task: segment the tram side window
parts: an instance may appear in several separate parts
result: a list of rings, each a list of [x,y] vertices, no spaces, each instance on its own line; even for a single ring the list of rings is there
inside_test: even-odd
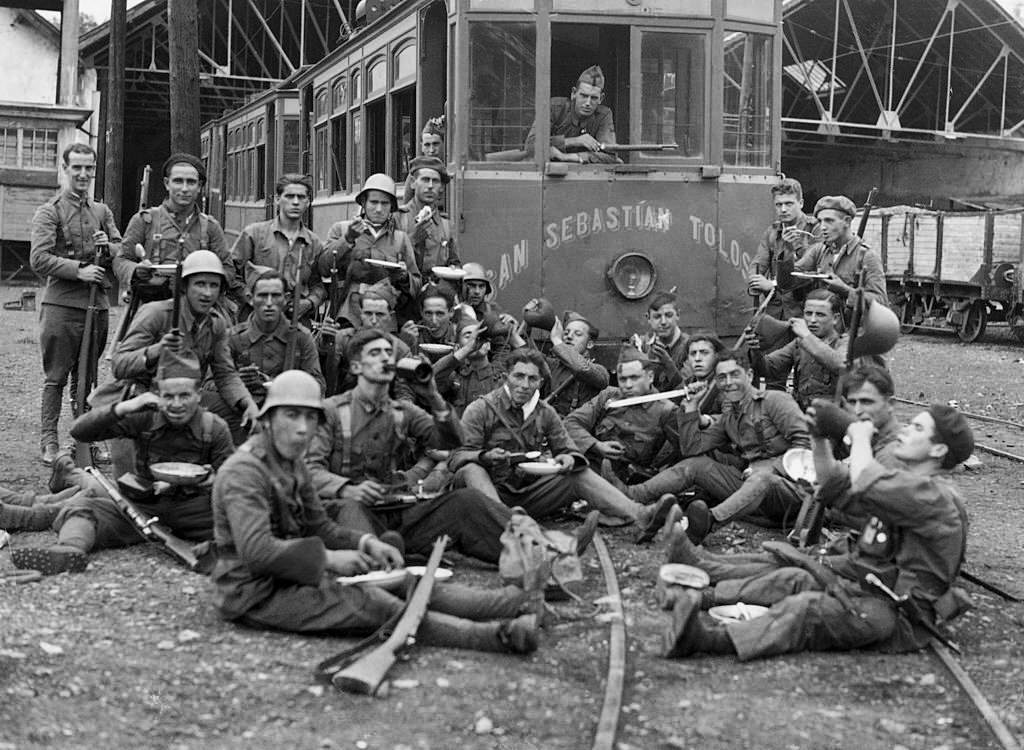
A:
[[[641,58],[641,142],[652,144],[678,144],[676,155],[689,157],[701,156],[704,152],[705,72],[705,50],[704,39],[701,35],[677,33],[643,32]]]
[[[740,32],[726,34],[723,85],[723,154],[725,164],[734,166],[771,167],[772,125],[772,39],[768,35]]]
[[[521,161],[527,156],[523,146],[534,119],[535,103],[534,93],[536,72],[535,62],[536,26],[532,23],[504,22],[475,22],[470,25],[470,35],[469,156],[471,160],[498,162]]]
[[[330,161],[330,156],[328,152],[328,125],[326,123],[316,126],[314,137],[315,155],[315,189],[318,191],[325,191],[329,189],[327,168]]]

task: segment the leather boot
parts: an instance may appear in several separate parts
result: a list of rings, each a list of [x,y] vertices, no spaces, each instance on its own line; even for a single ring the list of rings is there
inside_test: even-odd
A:
[[[703,622],[699,616],[703,597],[701,592],[682,588],[677,594],[672,614],[672,622],[664,634],[664,657],[675,658],[689,656],[697,653],[720,654],[735,653],[735,649],[724,625],[719,623]]]
[[[710,532],[713,526],[713,517],[707,504],[702,500],[697,500],[690,504],[686,510],[686,515],[688,522],[686,534],[694,545],[700,545],[704,539]]]
[[[573,531],[573,535],[577,538],[576,551],[578,556],[582,556],[591,544],[599,523],[600,515],[600,511],[592,510],[586,517],[583,523]]]
[[[537,650],[539,644],[538,629],[538,621],[536,615],[527,614],[499,624],[498,631],[498,638],[506,650],[511,653],[523,655],[530,654]]]
[[[39,570],[43,575],[54,575],[64,572],[82,572],[86,569],[88,562],[86,553],[75,547],[59,544],[48,547],[19,547],[11,550],[11,559],[16,568]]]

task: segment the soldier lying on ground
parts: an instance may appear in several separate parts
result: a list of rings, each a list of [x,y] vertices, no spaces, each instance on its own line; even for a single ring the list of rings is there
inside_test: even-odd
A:
[[[973,436],[965,418],[949,406],[935,405],[917,415],[900,433],[892,455],[906,465],[906,469],[887,468],[874,459],[870,443],[876,429],[871,421],[854,421],[849,427],[851,492],[830,499],[839,510],[871,518],[851,553],[813,558],[777,542],[764,555],[745,555],[737,563],[732,556],[712,555],[693,547],[680,525],[671,527],[669,561],[702,566],[711,576],[712,587],[699,591],[673,586],[666,589],[664,605],[672,610],[672,623],[665,635],[665,656],[678,657],[699,653],[736,653],[741,660],[805,650],[839,650],[871,647],[894,653],[922,648],[931,636],[925,625],[953,618],[966,608],[966,594],[952,585],[964,558],[968,519],[960,495],[945,474],[972,454]],[[699,611],[714,605],[738,602],[771,607],[763,615],[746,621],[723,624],[706,621]],[[824,479],[839,469],[828,439],[815,435],[813,445],[817,476]],[[900,607],[866,578],[871,573],[898,595],[909,597],[907,604]]]
[[[219,555],[213,575],[215,604],[222,617],[251,627],[355,637],[373,632],[403,609],[403,600],[377,587],[341,584],[334,577],[359,574],[375,568],[403,565],[401,552],[371,534],[346,528],[328,519],[303,459],[325,413],[317,382],[305,373],[290,371],[279,376],[270,387],[260,415],[262,429],[233,455],[218,474],[214,489],[215,536]],[[482,591],[450,583],[433,588],[430,605],[416,636],[426,644],[490,651],[529,653],[538,648],[537,614],[528,613],[544,578],[535,574],[527,577],[529,591],[510,586],[495,591]]]
[[[212,520],[210,497],[214,473],[235,449],[226,422],[200,406],[199,365],[193,357],[183,358],[167,349],[161,353],[155,389],[107,408],[95,409],[78,418],[72,426],[72,437],[85,442],[123,438],[133,441],[136,455],[135,476],[152,489],[147,497],[134,500],[139,509],[160,519],[176,536],[198,543],[212,539]],[[58,533],[58,543],[52,546],[19,548],[13,558],[18,567],[36,568],[46,574],[85,570],[88,551],[132,545],[144,541],[138,529],[65,453],[56,459],[50,485],[58,491],[71,485],[92,494],[80,494],[56,506],[36,505],[30,510],[53,515],[50,519]],[[154,485],[150,465],[165,461],[186,462],[211,467],[211,473],[203,483],[190,486]]]
[[[456,485],[476,489],[495,502],[503,502],[510,507],[520,506],[534,518],[543,519],[565,510],[578,498],[586,500],[592,508],[606,514],[635,521],[640,528],[642,540],[653,537],[675,499],[668,495],[649,507],[630,500],[589,467],[586,458],[579,452],[553,408],[540,398],[539,389],[546,367],[543,356],[536,350],[521,348],[510,353],[507,363],[509,368],[504,385],[470,404],[462,417],[463,443],[451,458],[450,465],[456,476]],[[533,477],[516,470],[510,461],[511,453],[540,450],[552,458],[558,468],[555,475]]]

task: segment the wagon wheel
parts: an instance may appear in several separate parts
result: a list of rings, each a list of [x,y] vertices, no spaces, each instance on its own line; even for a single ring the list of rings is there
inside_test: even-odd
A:
[[[904,300],[900,307],[900,332],[906,334],[914,331],[919,327],[913,322],[919,306],[919,296],[907,294]]]
[[[971,343],[977,340],[984,332],[986,327],[988,314],[986,302],[980,300],[975,300],[965,312],[961,325],[957,330],[958,337],[965,343]]]

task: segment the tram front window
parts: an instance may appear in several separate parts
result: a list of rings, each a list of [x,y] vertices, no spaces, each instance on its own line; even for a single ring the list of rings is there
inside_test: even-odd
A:
[[[641,64],[641,115],[640,140],[646,144],[677,144],[678,148],[672,155],[687,157],[702,156],[704,151],[704,64],[705,56],[703,36],[694,34],[651,32],[643,31],[642,35]]]
[[[729,165],[756,167],[771,167],[772,126],[772,39],[769,35],[740,32],[726,34],[724,49],[723,104],[723,148],[724,162]]]
[[[534,118],[534,107],[536,28],[534,23],[502,22],[475,22],[470,25],[470,79],[469,155],[471,160],[499,162],[520,161],[527,157],[523,145]]]

